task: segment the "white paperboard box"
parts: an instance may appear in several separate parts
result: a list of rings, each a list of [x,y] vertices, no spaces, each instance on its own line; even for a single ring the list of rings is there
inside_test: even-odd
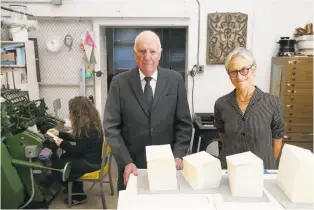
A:
[[[169,144],[165,145],[160,145],[146,146],[146,150],[147,168],[149,187],[150,191],[158,191],[177,190],[178,187],[176,173],[176,167],[174,157],[171,148]]]
[[[314,158],[313,153],[309,150],[292,145],[285,144],[282,150],[281,158],[280,159],[276,181],[277,184],[290,200],[293,203],[314,203],[314,171]]]
[[[193,154],[183,157],[183,162],[184,166],[182,172],[182,174],[185,179],[190,185],[194,190],[202,190],[212,188],[219,188],[220,182],[222,175],[221,165],[220,160],[214,157],[208,153],[204,151],[197,153]]]
[[[263,160],[251,152],[249,150],[248,152],[240,153],[232,155],[226,157],[227,163],[228,176],[230,188],[233,196],[244,197],[260,197],[263,195],[264,173],[264,169]]]

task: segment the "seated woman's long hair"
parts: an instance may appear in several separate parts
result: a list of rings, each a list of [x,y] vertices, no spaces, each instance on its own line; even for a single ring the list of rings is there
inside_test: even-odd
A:
[[[101,135],[103,133],[102,128],[101,122],[100,118],[99,113],[93,104],[85,97],[79,96],[74,98],[69,101],[69,117],[71,122],[72,130],[72,136],[73,138],[77,138],[81,136],[87,136],[87,130],[90,126],[94,126]]]

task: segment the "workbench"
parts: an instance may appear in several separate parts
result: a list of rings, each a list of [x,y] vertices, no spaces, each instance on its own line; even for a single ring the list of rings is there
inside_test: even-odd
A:
[[[182,175],[182,171],[177,171],[178,189],[174,191],[154,192],[150,192],[148,188],[148,178],[146,169],[138,169],[138,176],[131,175],[129,181],[125,190],[119,192],[118,206],[118,210],[131,209],[137,210],[142,209],[179,209],[181,210],[186,209],[197,210],[201,209],[212,210],[232,210],[237,209],[260,210],[282,210],[291,209],[295,210],[304,209],[313,209],[313,204],[294,204],[290,202],[288,198],[280,189],[275,182],[277,171],[275,170],[265,170],[264,177],[264,195],[260,198],[244,198],[232,196],[229,185],[227,171],[222,169],[222,177],[219,188],[199,191],[194,191],[186,181]]]

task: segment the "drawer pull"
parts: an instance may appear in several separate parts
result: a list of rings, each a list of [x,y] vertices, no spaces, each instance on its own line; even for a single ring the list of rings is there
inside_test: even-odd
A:
[[[291,105],[285,105],[288,107],[293,108],[295,106]]]
[[[295,71],[294,73],[293,71],[292,75],[296,75]]]
[[[294,101],[294,98],[290,98],[291,101]]]
[[[296,93],[296,90],[288,90],[289,93]]]
[[[294,85],[296,84],[292,84],[288,83],[287,86],[292,87],[296,86]]]
[[[293,130],[291,129],[293,128],[288,128],[289,131]]]
[[[291,137],[287,136],[284,136],[284,139],[291,140]]]
[[[294,113],[289,113],[290,116],[294,115],[292,114]]]
[[[292,123],[292,120],[289,120],[290,123]]]
[[[293,70],[296,70],[296,67],[293,67]]]
[[[295,81],[295,78],[292,78],[292,81]]]
[[[296,60],[293,60],[289,61],[289,64],[296,64],[298,62]]]

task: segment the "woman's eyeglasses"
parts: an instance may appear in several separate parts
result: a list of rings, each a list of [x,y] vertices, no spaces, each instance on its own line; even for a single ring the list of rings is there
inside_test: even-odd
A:
[[[250,67],[246,68],[245,67],[240,70],[236,70],[228,72],[228,75],[229,73],[230,77],[234,77],[233,78],[238,76],[238,72],[239,73],[243,76],[244,76],[248,75],[249,71],[254,65],[253,63]]]

